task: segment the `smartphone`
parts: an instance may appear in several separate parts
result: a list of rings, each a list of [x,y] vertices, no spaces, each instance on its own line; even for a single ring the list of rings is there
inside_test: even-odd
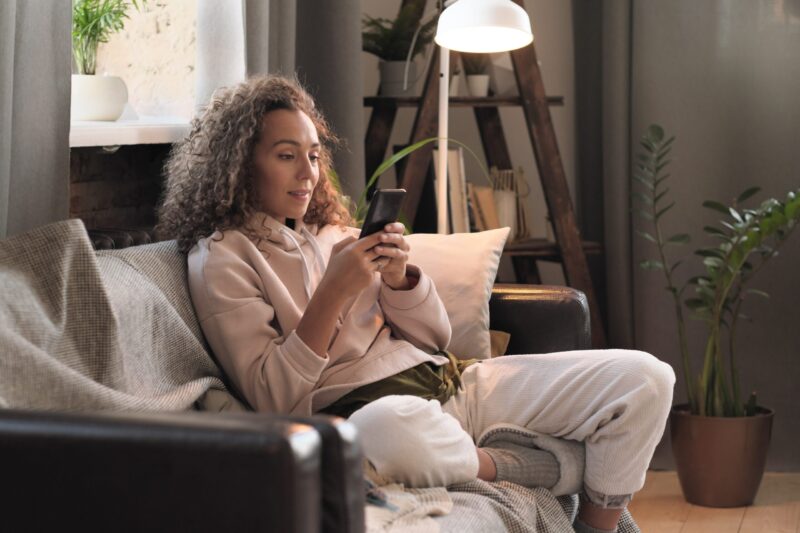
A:
[[[381,230],[388,224],[396,221],[399,215],[402,202],[406,193],[406,189],[379,189],[374,194],[371,200],[360,234],[359,239],[367,236]]]

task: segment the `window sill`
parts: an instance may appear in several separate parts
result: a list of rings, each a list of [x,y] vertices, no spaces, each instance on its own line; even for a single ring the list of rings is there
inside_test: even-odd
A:
[[[112,146],[146,144],[171,144],[185,137],[190,132],[190,125],[185,119],[174,117],[141,117],[135,120],[119,120],[114,122],[94,121],[73,121],[70,126],[69,143],[70,147]]]

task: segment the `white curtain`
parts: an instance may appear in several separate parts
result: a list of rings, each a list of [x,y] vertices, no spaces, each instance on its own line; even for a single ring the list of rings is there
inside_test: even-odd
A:
[[[363,138],[364,134],[360,26],[362,3],[358,0],[341,0],[334,2],[321,2],[310,0],[198,0],[196,98],[197,108],[206,105],[215,88],[236,83],[251,75],[261,73],[298,73],[300,78],[314,95],[337,135],[346,141],[347,148],[334,155],[336,170],[342,179],[344,191],[351,196],[359,194],[364,184]]]
[[[70,31],[71,21],[71,3],[45,0],[3,0],[0,4],[0,239],[68,216],[69,158],[69,117],[71,61]]]

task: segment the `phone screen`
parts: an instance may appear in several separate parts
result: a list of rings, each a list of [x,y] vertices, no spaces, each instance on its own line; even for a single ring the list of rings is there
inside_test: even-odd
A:
[[[375,192],[372,198],[359,238],[363,238],[369,235],[379,231],[386,225],[397,220],[399,215],[403,199],[406,193],[405,189],[380,189]]]

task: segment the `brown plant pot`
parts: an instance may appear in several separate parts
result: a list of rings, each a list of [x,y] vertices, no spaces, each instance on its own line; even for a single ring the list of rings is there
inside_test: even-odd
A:
[[[758,406],[756,415],[749,417],[714,417],[691,415],[687,404],[673,406],[670,416],[671,442],[679,479],[685,499],[690,503],[710,507],[733,507],[749,505],[753,502],[763,475],[771,433],[774,411]]]

